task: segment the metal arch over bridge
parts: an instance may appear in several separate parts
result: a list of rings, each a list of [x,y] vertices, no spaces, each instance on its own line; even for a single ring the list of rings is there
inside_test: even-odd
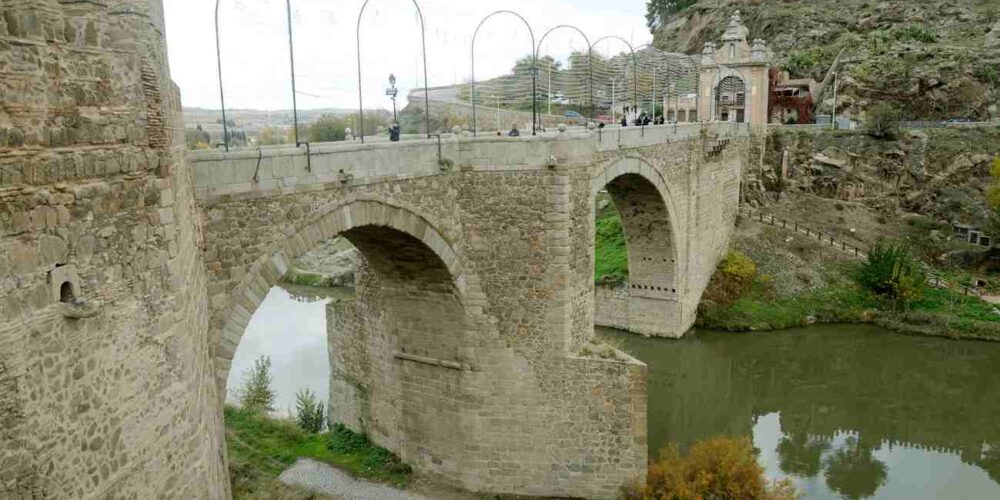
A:
[[[488,15],[481,20],[477,26],[474,32],[471,44],[471,87],[470,100],[472,104],[472,131],[474,136],[477,136],[476,93],[475,66],[475,43],[480,30],[487,21],[494,16],[501,14],[506,14],[515,16],[522,21],[527,28],[531,38],[532,68],[532,136],[537,133],[536,121],[537,117],[537,53],[535,49],[535,36],[530,24],[523,16],[516,12],[508,10],[498,10]],[[426,105],[429,109],[429,100]]]
[[[552,33],[562,29],[568,29],[578,33],[586,44],[587,71],[585,84],[586,89],[586,100],[589,107],[589,118],[595,121],[599,107],[595,99],[594,47],[599,43],[608,40],[620,41],[627,46],[632,62],[632,105],[639,105],[640,72],[647,70],[640,63],[636,48],[620,35],[606,35],[592,41],[588,35],[578,27],[570,24],[562,24],[551,27],[536,41],[534,30],[528,20],[517,12],[510,10],[498,10],[487,15],[478,24],[474,32],[470,49],[471,63],[471,87],[470,102],[472,109],[471,129],[474,135],[478,133],[475,64],[475,46],[478,34],[485,23],[494,16],[502,14],[516,16],[527,28],[530,34],[532,133],[536,133],[540,119],[538,111],[538,62],[544,43]],[[215,34],[218,81],[223,130],[222,146],[228,151],[230,147],[230,136],[223,71],[222,44],[220,28],[222,0],[215,0]],[[292,13],[292,0],[285,0],[288,36],[290,77],[292,97],[292,108],[294,124],[294,138],[296,146],[309,145],[300,141],[299,134],[294,41]],[[358,12],[356,28],[356,53],[358,76],[358,117],[359,129],[355,134],[365,143],[361,22],[371,0],[365,0]],[[427,63],[428,59],[426,44],[426,26],[422,8],[417,0],[411,0],[416,11],[421,33],[421,54],[423,62],[424,124],[426,136],[431,137],[429,83]]]

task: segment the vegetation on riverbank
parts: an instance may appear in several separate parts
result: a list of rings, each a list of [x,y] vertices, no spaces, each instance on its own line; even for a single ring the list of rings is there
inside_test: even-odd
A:
[[[716,437],[694,444],[686,455],[682,456],[676,445],[671,445],[661,451],[659,460],[650,464],[646,484],[626,487],[621,498],[628,500],[726,498],[769,500],[788,500],[797,498],[797,492],[790,481],[771,482],[766,479],[763,467],[758,463],[756,451],[749,438]]]
[[[752,278],[752,283],[740,296],[731,296],[732,281],[746,278],[733,276],[727,269],[727,262],[747,257],[732,253],[720,265],[707,290],[699,311],[697,323],[700,327],[733,331],[765,331],[807,326],[816,323],[873,323],[903,333],[987,340],[1000,340],[1000,315],[995,312],[993,306],[976,297],[966,296],[953,290],[920,286],[919,291],[909,290],[909,299],[904,302],[889,294],[872,291],[871,276],[865,277],[865,264],[842,263],[825,268],[824,286],[786,295],[776,292],[768,276],[758,274]]]
[[[271,386],[270,358],[260,357],[244,375],[243,384],[237,392],[241,406],[226,406],[224,414],[227,446],[233,495],[235,499],[275,499],[302,500],[326,498],[284,484],[276,478],[300,458],[308,458],[334,466],[358,477],[403,487],[408,481],[411,470],[389,451],[371,443],[365,435],[356,433],[340,424],[333,425],[327,433],[323,431],[325,405],[307,389],[297,393],[297,414],[295,419],[278,419],[267,416],[277,396]]]
[[[366,437],[338,425],[326,433],[309,433],[300,428],[294,421],[269,418],[258,412],[227,406],[225,410],[226,437],[233,493],[235,499],[282,498],[295,499],[324,498],[305,494],[278,481],[277,477],[300,458],[308,458],[334,466],[355,476],[400,487],[406,486],[411,470],[388,451],[371,443]]]

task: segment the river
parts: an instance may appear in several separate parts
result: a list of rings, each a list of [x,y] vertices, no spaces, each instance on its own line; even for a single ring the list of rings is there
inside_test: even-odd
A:
[[[649,432],[651,459],[668,442],[685,448],[695,441],[718,435],[749,436],[759,451],[759,460],[770,478],[790,478],[807,499],[873,498],[912,499],[979,499],[1000,497],[1000,344],[897,335],[871,326],[839,325],[766,333],[737,334],[699,331],[679,341],[646,338],[599,327],[598,335],[611,339],[649,366]],[[259,355],[270,356],[279,414],[294,408],[295,392],[307,387],[325,401],[328,397],[329,370],[325,325],[325,304],[351,294],[340,289],[323,292],[307,287],[273,288],[256,312],[237,350],[229,378],[230,400],[244,373]]]
[[[766,333],[738,334],[702,331],[678,341],[650,339],[608,329],[599,329],[599,335],[612,338],[649,367],[648,421],[651,456],[669,442],[683,447],[715,435],[750,436],[769,478],[791,478],[805,498],[979,499],[1000,498],[1000,344],[897,335],[872,326],[840,325]]]

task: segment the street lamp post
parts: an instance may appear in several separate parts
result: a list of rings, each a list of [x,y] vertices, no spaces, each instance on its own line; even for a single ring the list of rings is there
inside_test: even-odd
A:
[[[389,79],[389,86],[386,90],[386,95],[390,97],[393,103],[393,121],[394,123],[398,122],[397,116],[396,99],[398,94],[398,90],[396,87],[396,78],[394,74],[390,74]]]
[[[616,124],[615,112],[616,114],[615,102],[616,94],[615,96],[616,90],[616,78],[612,76],[611,81],[612,85],[611,102],[611,114],[612,112],[611,118],[612,124]]]
[[[548,74],[548,101],[549,99],[548,108],[548,113],[551,117],[552,113],[552,61],[549,61]]]

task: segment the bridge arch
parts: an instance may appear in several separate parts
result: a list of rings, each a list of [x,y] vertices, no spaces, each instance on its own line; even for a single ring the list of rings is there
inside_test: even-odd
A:
[[[292,262],[321,243],[337,236],[343,236],[358,248],[381,285],[387,301],[395,301],[393,312],[402,314],[398,321],[406,324],[414,338],[433,331],[425,318],[432,317],[442,331],[465,330],[469,322],[465,314],[471,284],[479,281],[469,278],[454,247],[434,225],[421,216],[405,208],[375,200],[358,199],[333,205],[293,230],[286,230],[284,240],[274,243],[250,267],[245,278],[230,294],[230,303],[216,315],[213,351],[220,394],[224,397],[231,362],[252,315],[272,287],[280,283],[290,270]],[[453,359],[457,356],[457,342],[436,343],[425,337],[422,342],[409,346],[412,352]],[[472,296],[476,296],[477,287],[473,285]],[[446,323],[450,328],[440,327]]]
[[[683,310],[684,281],[680,271],[687,266],[678,239],[680,233],[677,221],[678,213],[669,186],[657,169],[638,158],[622,158],[606,166],[591,180],[591,205],[595,206],[597,194],[603,189],[607,190],[620,215],[628,253],[629,279],[628,287],[629,301],[628,330],[645,335],[679,337],[684,334],[688,326]]]

